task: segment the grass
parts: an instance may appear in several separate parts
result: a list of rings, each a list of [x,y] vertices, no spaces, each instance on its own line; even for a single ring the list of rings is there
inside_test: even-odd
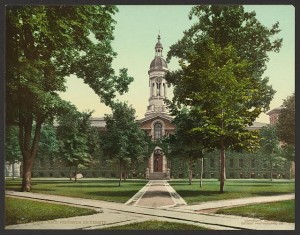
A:
[[[293,200],[288,200],[286,201],[285,201],[266,203],[237,207],[225,209],[221,209],[216,212],[218,214],[225,214],[242,216],[267,220],[272,220],[277,221],[294,223],[295,221],[295,201]]]
[[[124,203],[128,200],[144,186],[147,182],[146,180],[142,180],[128,181],[122,182],[121,188],[118,185],[118,180],[94,180],[96,179],[88,180],[79,180],[76,184],[74,181],[64,180],[54,180],[32,179],[32,188],[31,192],[36,193],[40,193],[58,195],[75,197],[91,199],[101,200]],[[14,191],[20,191],[21,185],[21,180],[6,180],[5,185],[6,189]]]
[[[258,196],[269,196],[290,193],[294,193],[295,189],[295,185],[294,181],[282,180],[273,180],[275,181],[257,179],[251,180],[226,180],[223,194],[219,193],[219,180],[210,180],[206,179],[200,189],[199,184],[199,180],[194,180],[191,186],[188,184],[188,180],[174,180],[168,181],[171,185],[184,199],[189,204],[194,204],[207,201],[231,199]],[[145,180],[128,180],[122,183],[121,187],[118,186],[118,179],[90,179],[80,180],[76,183],[73,181],[58,179],[55,180],[37,179],[32,178],[32,192],[49,194],[76,197],[124,203],[128,200],[144,186],[148,182]],[[21,180],[6,180],[5,184],[7,190],[19,191],[21,187]]]
[[[97,213],[95,210],[88,209],[56,204],[47,203],[45,202],[33,201],[26,199],[21,199],[9,197],[5,197],[5,224],[8,225],[29,223],[32,222],[50,220],[60,218],[65,218],[84,215],[89,215]]]
[[[161,221],[149,220],[151,221],[140,222],[128,224],[129,225],[115,226],[102,229],[104,230],[209,230],[209,229],[202,227],[194,225],[179,223]]]
[[[169,182],[170,184],[185,201],[189,204],[195,204],[201,202],[211,201],[216,200],[222,200],[240,198],[260,196],[268,196],[284,194],[291,193],[295,193],[295,185],[294,181],[282,180],[275,181],[265,180],[256,179],[254,180],[226,180],[223,194],[219,193],[220,182],[217,180],[205,180],[201,189],[199,185],[199,180],[194,180],[191,185],[188,184],[188,180],[173,180]]]

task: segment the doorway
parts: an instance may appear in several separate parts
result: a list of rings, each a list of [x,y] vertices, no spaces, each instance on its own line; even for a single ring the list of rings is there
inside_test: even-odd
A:
[[[162,166],[163,164],[162,155],[155,155],[153,159],[154,161],[154,165],[153,163],[154,167],[154,172],[162,172]]]

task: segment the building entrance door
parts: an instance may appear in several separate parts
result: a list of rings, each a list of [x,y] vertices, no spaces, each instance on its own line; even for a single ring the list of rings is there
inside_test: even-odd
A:
[[[154,167],[154,172],[162,172],[162,165],[163,163],[162,158],[163,160],[162,155],[155,155],[154,158],[154,165],[153,163]]]

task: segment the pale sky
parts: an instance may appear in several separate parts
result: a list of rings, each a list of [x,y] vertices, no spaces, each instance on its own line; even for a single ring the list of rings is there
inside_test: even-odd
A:
[[[159,30],[161,35],[161,42],[163,46],[163,57],[165,58],[170,46],[182,38],[184,30],[189,28],[193,24],[188,18],[188,14],[192,6],[161,6],[148,6],[142,5],[136,6],[132,5],[128,6],[118,6],[119,12],[113,17],[117,22],[114,33],[115,39],[112,44],[113,48],[118,54],[113,63],[113,67],[117,73],[123,67],[128,68],[128,72],[130,76],[134,77],[134,81],[129,85],[129,92],[117,98],[122,101],[128,101],[136,111],[137,119],[143,118],[147,108],[149,95],[148,78],[148,72],[150,64],[155,54],[154,48],[157,41],[157,37]],[[267,69],[264,75],[270,78],[269,83],[277,91],[272,102],[270,104],[270,109],[276,108],[282,104],[283,99],[292,94],[295,90],[295,11],[293,6],[285,5],[250,5],[245,7],[245,11],[255,11],[257,14],[257,19],[264,25],[270,27],[278,20],[281,31],[277,37],[283,38],[283,44],[279,53],[269,53],[270,62],[267,65]],[[67,91],[59,94],[62,98],[71,102],[76,105],[79,111],[90,110],[94,110],[93,117],[102,117],[106,114],[112,113],[110,108],[101,103],[97,95],[85,84],[75,76],[72,76],[67,79]],[[262,113],[256,121],[260,122],[269,123],[268,115]],[[173,58],[168,67],[171,70],[178,68],[177,62]]]

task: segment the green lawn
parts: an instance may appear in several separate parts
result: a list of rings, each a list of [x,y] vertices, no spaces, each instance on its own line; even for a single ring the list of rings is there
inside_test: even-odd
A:
[[[76,184],[74,181],[64,180],[54,180],[32,179],[32,192],[37,193],[41,193],[57,195],[69,196],[82,198],[102,200],[108,201],[119,202],[123,203],[130,199],[133,195],[139,191],[147,182],[146,180],[126,181],[122,183],[120,188],[118,185],[118,180],[79,180]],[[21,187],[21,181],[17,180],[6,180],[5,184],[7,190],[19,191]]]
[[[150,220],[152,221],[148,221],[142,222],[129,224],[127,225],[117,226],[105,228],[102,230],[210,230],[208,229],[203,227],[192,225],[180,223],[168,222],[164,221],[160,221]]]
[[[286,200],[288,201],[273,202],[269,203],[265,203],[253,205],[244,206],[218,210],[216,213],[221,214],[225,214],[242,216],[261,219],[278,221],[294,223],[295,221],[295,201],[293,200]]]
[[[175,180],[169,181],[170,184],[185,201],[189,204],[195,204],[201,202],[216,200],[220,200],[240,198],[248,197],[261,196],[267,196],[291,193],[295,193],[295,186],[294,181],[275,180],[271,182],[270,180],[262,180],[259,179],[255,180],[226,180],[223,194],[219,194],[219,187],[220,182],[217,180],[205,180],[201,189],[199,186],[199,180],[194,180],[191,185],[188,184],[188,180]]]
[[[5,197],[5,225],[21,224],[26,223],[49,220],[60,218],[65,218],[84,215],[89,215],[97,213],[95,210],[88,209],[56,204],[47,203],[45,202],[33,201],[26,199],[21,199],[9,197]]]
[[[293,181],[284,181],[280,180],[271,182],[270,180],[226,180],[225,185],[225,192],[222,194],[219,193],[219,181],[215,180],[205,180],[201,189],[199,186],[199,180],[194,180],[191,186],[188,184],[188,180],[171,180],[169,182],[174,189],[181,195],[188,204],[193,204],[201,202],[216,200],[240,198],[247,197],[276,195],[289,193],[293,193],[295,185]],[[123,203],[127,201],[148,182],[145,180],[128,180],[122,183],[121,187],[118,186],[118,179],[91,179],[79,180],[76,184],[74,181],[64,180],[47,180],[39,178],[39,179],[32,179],[32,192],[68,196],[84,198],[118,202]],[[21,180],[6,180],[6,189],[10,190],[19,191],[21,187]]]

